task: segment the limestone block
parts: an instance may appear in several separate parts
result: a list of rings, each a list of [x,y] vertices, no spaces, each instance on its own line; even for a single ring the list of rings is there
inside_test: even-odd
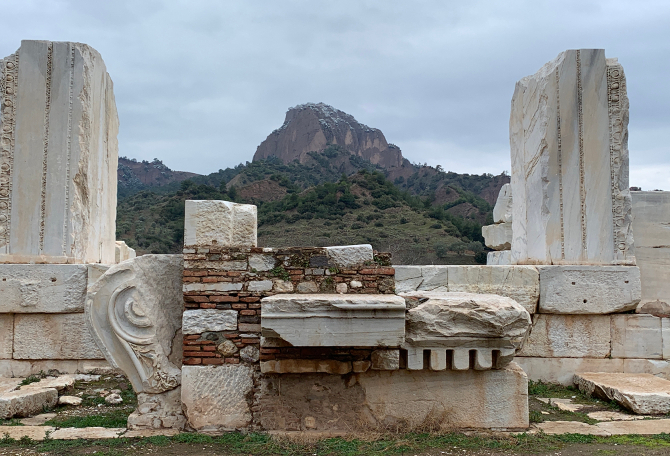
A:
[[[564,358],[604,358],[610,356],[610,316],[589,316],[538,314],[533,317],[533,324],[530,334],[524,344],[519,356],[530,357]],[[617,357],[612,352],[612,357]]]
[[[365,264],[367,262],[371,262],[374,258],[372,246],[369,244],[364,244],[362,245],[338,246],[325,248],[329,261],[332,266],[343,268],[351,268]]]
[[[158,393],[178,387],[180,381],[181,317],[183,306],[183,295],[180,287],[183,270],[183,257],[179,255],[144,255],[123,262],[108,269],[103,276],[89,288],[86,306],[87,323],[98,345],[111,365],[123,370],[128,377],[137,393]]]
[[[670,362],[665,360],[645,359],[623,359],[624,367],[623,372],[628,373],[647,373],[670,381]]]
[[[119,263],[126,260],[131,259],[136,257],[136,251],[128,246],[124,241],[115,241],[115,263]]]
[[[185,422],[185,417],[182,410],[181,397],[181,387],[176,387],[175,389],[157,394],[153,394],[141,393],[137,395],[138,404],[137,408],[128,418],[128,429],[134,430],[147,429],[183,429]]]
[[[58,400],[58,405],[79,406],[83,401],[84,400],[80,397],[72,396],[60,396]],[[58,415],[54,414],[54,417]]]
[[[32,389],[7,392],[0,394],[0,418],[7,419],[14,417],[27,417],[42,412],[45,408],[49,408],[55,406],[58,400],[58,391],[54,388],[43,388],[41,389]]]
[[[623,67],[614,59],[606,59],[603,49],[566,50],[534,74],[518,81],[513,95],[510,119],[511,171],[511,186],[513,197],[513,219],[512,264],[635,264],[631,219],[631,201],[628,178],[628,101]]]
[[[638,358],[661,359],[663,355],[663,347],[661,325],[661,319],[650,315],[634,315],[627,314],[623,315],[612,315],[611,319],[612,358]]]
[[[650,191],[648,192],[631,192],[633,207],[633,227],[635,234],[636,260],[641,272],[642,292],[641,303],[653,301],[658,301],[670,304],[670,283],[667,279],[667,272],[670,268],[670,192]]]
[[[271,291],[273,287],[273,280],[262,280],[260,281],[251,281],[248,283],[247,290],[253,292]]]
[[[399,370],[399,365],[400,355],[399,350],[374,350],[371,355],[371,368],[374,370]]]
[[[535,313],[539,297],[540,283],[539,273],[535,267],[531,266],[448,266],[448,286],[449,292],[459,292],[485,294],[494,294],[511,298],[520,304],[531,314]]]
[[[183,334],[199,334],[210,331],[224,331],[237,329],[237,311],[233,310],[203,309],[195,309],[191,310],[187,310],[183,313],[182,328]]]
[[[266,430],[305,430],[305,417],[316,417],[313,428],[319,431],[337,431],[388,430],[389,426],[399,432],[408,432],[428,426],[436,430],[473,429],[521,430],[528,428],[527,376],[513,363],[505,370],[475,371],[429,371],[411,372],[406,370],[390,371],[369,370],[350,379],[320,374],[284,375],[269,375],[261,377],[260,411],[260,423]],[[315,391],[318,396],[307,396],[304,391]]]
[[[409,310],[407,314],[407,331],[405,337],[408,343],[417,346],[433,346],[440,345],[449,346],[449,341],[460,342],[487,339],[495,339],[500,341],[501,346],[519,348],[528,331],[531,321],[529,313],[519,304],[510,298],[494,295],[459,293],[414,292],[401,294],[408,302]]]
[[[0,314],[0,359],[12,359],[14,330],[14,315],[10,314]]]
[[[3,298],[0,302],[0,313],[74,313],[83,311],[85,302],[88,272],[86,265],[18,264],[0,264],[0,294]]]
[[[397,347],[404,341],[405,325],[405,299],[394,295],[290,294],[281,294],[261,299],[261,318],[262,336],[272,338],[280,338],[294,346],[378,346]]]
[[[540,292],[539,309],[540,313],[565,314],[607,314],[627,311],[635,309],[640,300],[641,287],[640,282],[640,270],[633,266],[539,266],[540,276]]]
[[[206,200],[186,200],[185,205],[185,218],[184,245],[187,247],[216,245],[220,247],[255,247],[257,243],[257,209],[255,205],[238,204],[226,201]]]
[[[513,201],[511,184],[507,183],[502,186],[500,190],[495,204],[493,210],[493,219],[494,223],[511,223],[512,221],[513,208],[512,201]]]
[[[487,253],[487,265],[511,265],[511,250],[505,250],[501,251],[495,251]]]
[[[547,383],[557,383],[566,386],[572,386],[575,373],[594,371],[601,372],[624,372],[624,363],[631,360],[600,358],[551,358],[529,357],[516,356],[514,360],[527,374],[529,379],[535,381],[541,381]]]
[[[352,363],[333,360],[305,359],[282,359],[278,360],[261,361],[261,372],[264,374],[281,374],[294,373],[298,374],[315,373],[321,373],[337,375],[343,375],[352,371]]]
[[[74,373],[79,372],[112,374],[121,372],[111,367],[105,359],[95,360],[66,360],[62,359],[44,360],[29,360],[7,359],[0,359],[0,376],[7,377],[26,377],[55,369],[62,373]]]
[[[183,292],[217,292],[238,291],[242,290],[242,283],[218,282],[212,283],[187,283],[182,286]]]
[[[249,403],[246,397],[252,392],[254,371],[252,367],[241,365],[205,366],[182,366],[182,402],[189,426],[198,431],[210,431],[237,430],[245,429],[251,422],[252,417]]]
[[[31,359],[35,360],[48,359],[68,360],[95,359],[100,359],[104,358],[96,343],[86,323],[85,314],[16,314],[14,318],[14,336],[13,359]]]
[[[485,240],[485,245],[490,248],[499,251],[511,249],[512,235],[512,225],[509,221],[508,223],[504,223],[482,226],[482,234]]]
[[[593,395],[609,401],[615,401],[624,407],[638,414],[649,415],[666,414],[670,412],[670,381],[656,377],[650,374],[604,373],[582,373],[575,376],[575,382],[581,391],[588,395]]]
[[[273,255],[257,254],[251,254],[248,259],[249,265],[250,270],[255,270],[259,272],[263,272],[272,270],[275,266],[276,260]]]
[[[118,148],[117,143],[118,121],[112,83],[100,54],[88,45],[77,43],[24,40],[16,53],[0,61],[0,87],[3,93],[0,109],[4,115],[0,121],[2,159],[0,165],[3,172],[0,187],[0,263],[114,263]]]
[[[301,282],[297,284],[296,291],[299,293],[317,293],[318,291],[318,287],[316,283],[314,282],[308,281],[310,282]]]
[[[292,282],[279,279],[273,279],[273,287],[275,292],[282,293],[290,293],[294,291],[294,287],[292,283]]]

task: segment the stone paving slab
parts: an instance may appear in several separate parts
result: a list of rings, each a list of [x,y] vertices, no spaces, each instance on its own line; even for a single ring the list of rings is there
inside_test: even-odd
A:
[[[0,426],[0,437],[3,437],[7,434],[10,438],[18,440],[24,437],[28,437],[33,440],[38,441],[44,440],[46,438],[47,432],[52,433],[55,431],[55,427],[44,426]]]
[[[118,438],[122,434],[126,432],[126,428],[114,428],[92,427],[86,428],[62,428],[54,431],[50,436],[52,438],[58,440],[94,439],[99,439]]]
[[[582,392],[616,402],[637,414],[646,415],[655,415],[666,414],[670,412],[670,381],[659,378],[651,374],[601,373],[581,373],[575,375],[574,380]]]
[[[595,435],[598,436],[608,436],[612,434],[603,429],[598,428],[597,426],[575,421],[548,421],[534,425],[535,428],[540,430],[549,435],[570,434]]]

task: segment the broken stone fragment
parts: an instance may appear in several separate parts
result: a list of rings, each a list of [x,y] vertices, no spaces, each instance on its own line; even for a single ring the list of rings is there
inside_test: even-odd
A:
[[[113,393],[108,395],[104,399],[107,404],[114,405],[119,404],[123,402],[123,398],[117,393]]]
[[[56,405],[58,400],[58,391],[54,388],[46,388],[42,389],[31,389],[6,392],[0,394],[0,418],[7,419],[14,417],[26,417],[34,415],[41,412],[46,408],[52,407]]]
[[[184,247],[208,246],[215,245],[219,247],[255,247],[257,243],[257,209],[255,205],[238,204],[226,201],[206,200],[186,200],[185,205]]]
[[[580,373],[575,375],[575,382],[581,391],[588,395],[592,395],[607,400],[616,402],[637,414],[650,415],[666,414],[670,412],[670,381],[659,378],[651,374],[601,373]]]
[[[670,304],[659,300],[654,301],[648,301],[640,304],[636,309],[636,313],[641,314],[649,314],[658,317],[662,318],[666,318],[670,317]]]
[[[58,404],[62,405],[77,406],[81,404],[82,402],[82,398],[73,396],[60,396],[58,400]]]
[[[512,203],[512,193],[511,184],[507,183],[502,186],[499,192],[493,211],[493,223],[511,223],[513,210]]]
[[[508,250],[511,248],[512,236],[512,223],[499,223],[501,224],[488,225],[482,227],[482,234],[485,239],[485,245],[490,248],[497,251]]]

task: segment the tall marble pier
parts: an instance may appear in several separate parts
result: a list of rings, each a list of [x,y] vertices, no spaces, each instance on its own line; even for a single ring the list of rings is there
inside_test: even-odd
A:
[[[118,148],[117,143],[118,121],[112,83],[100,54],[88,45],[78,43],[24,40],[15,54],[0,60],[0,87],[1,97],[0,138],[0,263],[100,263],[111,264],[115,262],[115,230]]]

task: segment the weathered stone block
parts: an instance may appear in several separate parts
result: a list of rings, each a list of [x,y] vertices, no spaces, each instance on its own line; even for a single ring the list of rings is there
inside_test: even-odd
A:
[[[666,414],[670,412],[670,381],[656,377],[650,374],[633,374],[621,373],[617,374],[607,373],[582,373],[575,376],[575,382],[583,393],[596,396],[609,401],[614,401],[637,414],[648,415]]]
[[[543,313],[564,314],[606,314],[629,311],[635,308],[640,300],[640,271],[637,267],[627,266],[539,266],[540,276],[540,292],[539,311]]]
[[[526,357],[571,358],[607,358],[610,354],[610,316],[583,316],[539,314],[533,317],[534,322],[529,335],[519,355]]]
[[[247,397],[253,389],[253,368],[240,364],[241,365],[205,366],[182,366],[182,402],[189,426],[198,431],[243,430],[251,423],[252,416]]]
[[[318,294],[310,295],[281,294],[262,299],[261,323],[263,336],[271,338],[280,338],[296,346],[380,346],[397,347],[404,341],[405,325],[405,299],[394,295],[358,295]]]
[[[132,430],[147,429],[183,429],[185,422],[185,418],[182,411],[181,394],[181,387],[176,388],[159,394],[153,394],[141,393],[137,395],[138,403],[137,409],[128,417],[128,429]]]
[[[446,431],[461,428],[521,430],[528,428],[527,376],[513,362],[507,369],[484,371],[385,371],[368,370],[349,379],[339,376],[319,374],[286,375],[267,375],[261,378],[260,413],[261,425],[268,430],[306,430],[305,417],[315,417],[310,422],[311,427],[319,431],[388,430],[389,426],[401,432],[408,432],[427,426]],[[314,400],[305,395],[305,391],[328,391],[322,400]]]
[[[633,207],[633,226],[635,234],[636,260],[640,269],[642,286],[641,303],[658,301],[670,304],[670,281],[666,278],[670,267],[670,192],[650,191],[648,192],[631,192]]]
[[[254,292],[271,291],[273,287],[273,283],[272,280],[262,280],[260,281],[250,281],[247,288],[249,292]]]
[[[612,358],[638,358],[661,359],[663,354],[663,347],[661,325],[661,319],[650,315],[612,315],[611,320]]]
[[[493,223],[512,223],[513,205],[513,200],[511,184],[508,183],[503,185],[500,190],[493,210]]]
[[[3,114],[0,122],[2,158],[0,162],[2,176],[0,188],[0,263],[114,263],[118,148],[117,144],[118,122],[112,83],[100,54],[88,45],[77,43],[24,40],[16,53],[0,61],[0,86],[4,90],[0,109]]]
[[[14,320],[14,337],[13,358],[38,360],[45,359],[75,360],[88,359],[104,359],[103,355],[97,347],[95,340],[88,328],[84,313],[76,314],[16,314]]]
[[[505,250],[501,251],[487,252],[487,265],[512,265],[511,258],[511,250]]]
[[[371,368],[374,370],[398,370],[399,368],[400,355],[399,350],[374,350],[371,355]]]
[[[594,371],[601,372],[624,372],[625,362],[630,360],[602,358],[555,358],[525,357],[517,356],[514,360],[527,374],[529,379],[535,381],[542,381],[546,383],[557,383],[566,386],[572,386],[575,373]]]
[[[0,314],[0,359],[12,359],[14,328],[14,314]]]
[[[628,101],[623,67],[614,59],[606,59],[603,49],[566,50],[534,74],[517,82],[512,101],[510,121],[510,136],[512,165],[511,182],[513,197],[513,221],[512,263],[517,264],[635,264],[631,219],[631,201],[628,179]]]
[[[320,373],[338,375],[343,375],[352,371],[352,363],[333,360],[303,359],[280,359],[280,360],[261,361],[261,372],[264,374],[277,374],[298,373],[302,374],[309,373]]]
[[[220,247],[255,247],[257,243],[257,209],[255,205],[238,204],[226,201],[204,200],[186,200],[185,205],[185,220],[184,245],[189,247],[196,246],[205,246],[216,245]]]
[[[86,265],[16,264],[0,264],[0,297],[0,313],[74,313],[83,311],[85,303],[88,273]]]
[[[131,259],[136,257],[136,253],[135,249],[130,248],[124,241],[115,241],[115,263],[119,263],[126,260]]]
[[[371,262],[374,258],[372,246],[369,244],[364,244],[362,245],[338,246],[325,248],[329,261],[332,266],[343,268],[351,268],[365,264],[367,262]]]
[[[487,225],[482,227],[482,234],[485,240],[485,245],[490,248],[499,251],[511,249],[512,235],[512,223],[498,223],[500,224]]]
[[[255,270],[259,272],[263,272],[272,270],[275,266],[276,260],[273,255],[259,254],[253,254],[248,257],[249,267],[251,271]]]
[[[243,285],[241,283],[219,282],[212,283],[187,283],[183,285],[183,292],[219,292],[238,291],[242,290]]]
[[[0,394],[0,418],[7,419],[14,417],[27,417],[41,412],[46,408],[54,407],[57,403],[58,399],[58,393],[56,389],[52,388],[46,388],[42,389],[30,389],[7,392]]]
[[[224,331],[237,329],[237,311],[233,310],[203,309],[195,309],[191,310],[187,310],[183,313],[182,328],[183,334],[199,334],[210,331]]]

